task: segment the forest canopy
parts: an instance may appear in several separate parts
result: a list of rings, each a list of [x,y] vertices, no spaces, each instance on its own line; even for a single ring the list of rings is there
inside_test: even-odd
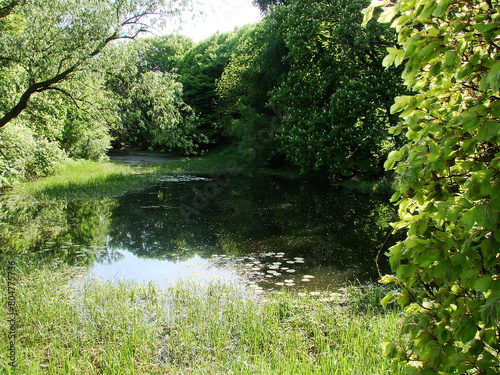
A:
[[[306,0],[256,2],[266,16],[258,24],[245,26],[232,32],[220,33],[198,43],[181,36],[144,36],[151,24],[175,16],[183,2],[156,0],[114,1],[76,0],[51,2],[50,8],[43,0],[3,1],[0,6],[0,159],[0,186],[49,174],[58,162],[66,157],[105,160],[110,147],[175,152],[184,154],[199,153],[216,146],[231,147],[239,156],[252,155],[252,160],[265,165],[296,168],[305,173],[316,173],[335,179],[359,177],[367,178],[383,174],[384,159],[398,144],[399,136],[389,134],[388,129],[396,124],[398,118],[389,111],[394,97],[405,92],[398,67],[382,68],[386,47],[394,45],[396,36],[388,26],[373,22],[363,29],[361,11],[368,3],[363,0],[314,1]]]
[[[395,180],[393,200],[399,207],[399,220],[393,224],[394,231],[403,231],[406,238],[390,248],[388,255],[393,274],[382,277],[382,282],[397,286],[382,302],[399,302],[405,318],[400,340],[384,345],[396,372],[403,368],[406,374],[499,374],[500,341],[500,232],[497,227],[500,213],[500,13],[498,0],[313,0],[253,0],[265,16],[259,23],[225,33],[218,33],[198,43],[178,35],[138,37],[149,31],[151,25],[176,15],[185,2],[170,0],[0,0],[0,188],[53,173],[58,163],[68,158],[103,161],[110,147],[195,154],[220,146],[233,152],[235,156],[259,166],[292,168],[303,173],[336,181],[378,178],[389,173]]]

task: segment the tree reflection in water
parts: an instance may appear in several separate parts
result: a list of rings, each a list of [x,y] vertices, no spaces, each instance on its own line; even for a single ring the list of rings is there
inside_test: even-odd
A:
[[[2,248],[30,260],[61,261],[69,264],[90,266],[94,263],[111,264],[121,259],[121,250],[126,250],[141,258],[150,258],[176,262],[198,256],[208,258],[217,253],[239,258],[255,255],[283,252],[289,260],[295,257],[304,258],[308,268],[304,272],[314,269],[345,274],[345,278],[364,279],[377,279],[378,275],[375,259],[386,239],[394,212],[386,197],[364,194],[333,188],[315,181],[282,179],[275,177],[257,175],[252,177],[235,177],[225,182],[225,186],[205,200],[203,205],[196,204],[210,179],[171,179],[142,191],[130,193],[118,198],[71,201],[57,200],[44,203],[5,197],[0,203],[0,241]],[[387,270],[386,259],[382,256],[383,266]],[[392,239],[385,244],[386,249],[393,243]],[[185,207],[194,208],[186,215]]]

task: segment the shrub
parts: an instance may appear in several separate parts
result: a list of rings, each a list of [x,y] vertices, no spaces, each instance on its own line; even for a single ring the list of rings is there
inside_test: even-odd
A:
[[[0,187],[12,185],[13,183],[46,176],[52,173],[58,163],[66,158],[66,154],[60,149],[58,143],[36,135],[34,131],[20,122],[16,121],[1,129],[0,132]]]
[[[407,315],[401,343],[387,345],[387,351],[396,366],[404,362],[406,374],[500,374],[500,338],[498,328],[500,324],[500,232],[498,226],[500,206],[500,154],[499,150],[500,118],[500,45],[500,15],[497,1],[399,0],[394,2],[376,1],[365,10],[366,20],[382,5],[379,21],[391,23],[398,33],[398,46],[388,48],[389,53],[384,61],[386,66],[404,64],[403,77],[407,86],[415,95],[398,97],[391,109],[393,113],[401,112],[404,123],[391,129],[395,133],[405,133],[407,144],[389,155],[385,168],[396,171],[396,192],[392,198],[399,203],[400,221],[394,225],[396,230],[405,229],[407,238],[390,249],[390,262],[395,274],[383,277],[384,282],[402,286],[402,292],[396,291],[385,297],[385,302],[397,301],[404,307]]]

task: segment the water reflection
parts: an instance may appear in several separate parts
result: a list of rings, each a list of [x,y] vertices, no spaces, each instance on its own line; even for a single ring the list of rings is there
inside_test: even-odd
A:
[[[116,201],[112,199],[108,199],[81,201],[67,201],[61,200],[45,202],[39,202],[23,198],[7,196],[0,199],[0,246],[6,255],[32,262],[50,262],[57,261],[80,266],[91,265],[97,258],[102,257],[101,250],[106,248],[112,211]]]
[[[98,277],[118,277],[164,279],[164,284],[182,274],[182,267],[195,259],[199,269],[195,273],[210,274],[223,273],[225,278],[243,277],[250,284],[265,288],[288,286],[310,289],[321,289],[334,287],[349,281],[376,280],[378,276],[375,258],[385,240],[394,212],[384,198],[335,189],[315,181],[293,180],[257,175],[250,177],[234,177],[225,181],[223,187],[212,189],[213,181],[206,177],[166,178],[160,185],[112,199],[75,201],[29,202],[12,198],[0,201],[0,243],[4,249],[34,260],[56,260],[78,265],[88,265]]]
[[[189,259],[172,261],[166,262],[161,260],[150,258],[140,258],[130,252],[125,250],[118,251],[122,256],[110,267],[107,263],[96,262],[87,276],[98,279],[117,280],[133,279],[138,282],[145,283],[152,281],[158,285],[165,286],[171,283],[175,283],[181,280],[187,280],[199,283],[214,281],[220,281],[236,283],[246,283],[245,279],[229,268],[216,266],[206,259],[196,255]]]

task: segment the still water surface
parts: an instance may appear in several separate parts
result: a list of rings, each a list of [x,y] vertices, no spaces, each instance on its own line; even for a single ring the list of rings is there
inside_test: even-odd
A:
[[[337,288],[346,284],[376,280],[379,276],[375,259],[385,242],[383,253],[393,240],[386,241],[394,211],[387,198],[338,189],[309,180],[294,180],[259,174],[249,177],[229,177],[221,181],[212,177],[192,176],[165,177],[163,182],[139,192],[132,192],[118,198],[81,201],[67,201],[2,203],[4,211],[0,218],[3,245],[22,253],[28,253],[37,260],[49,260],[87,266],[89,277],[115,280],[130,279],[141,282],[154,281],[162,287],[186,278],[200,282],[215,280],[229,281],[264,289],[291,288],[313,291]],[[379,264],[383,272],[388,272],[385,257],[381,256]]]

